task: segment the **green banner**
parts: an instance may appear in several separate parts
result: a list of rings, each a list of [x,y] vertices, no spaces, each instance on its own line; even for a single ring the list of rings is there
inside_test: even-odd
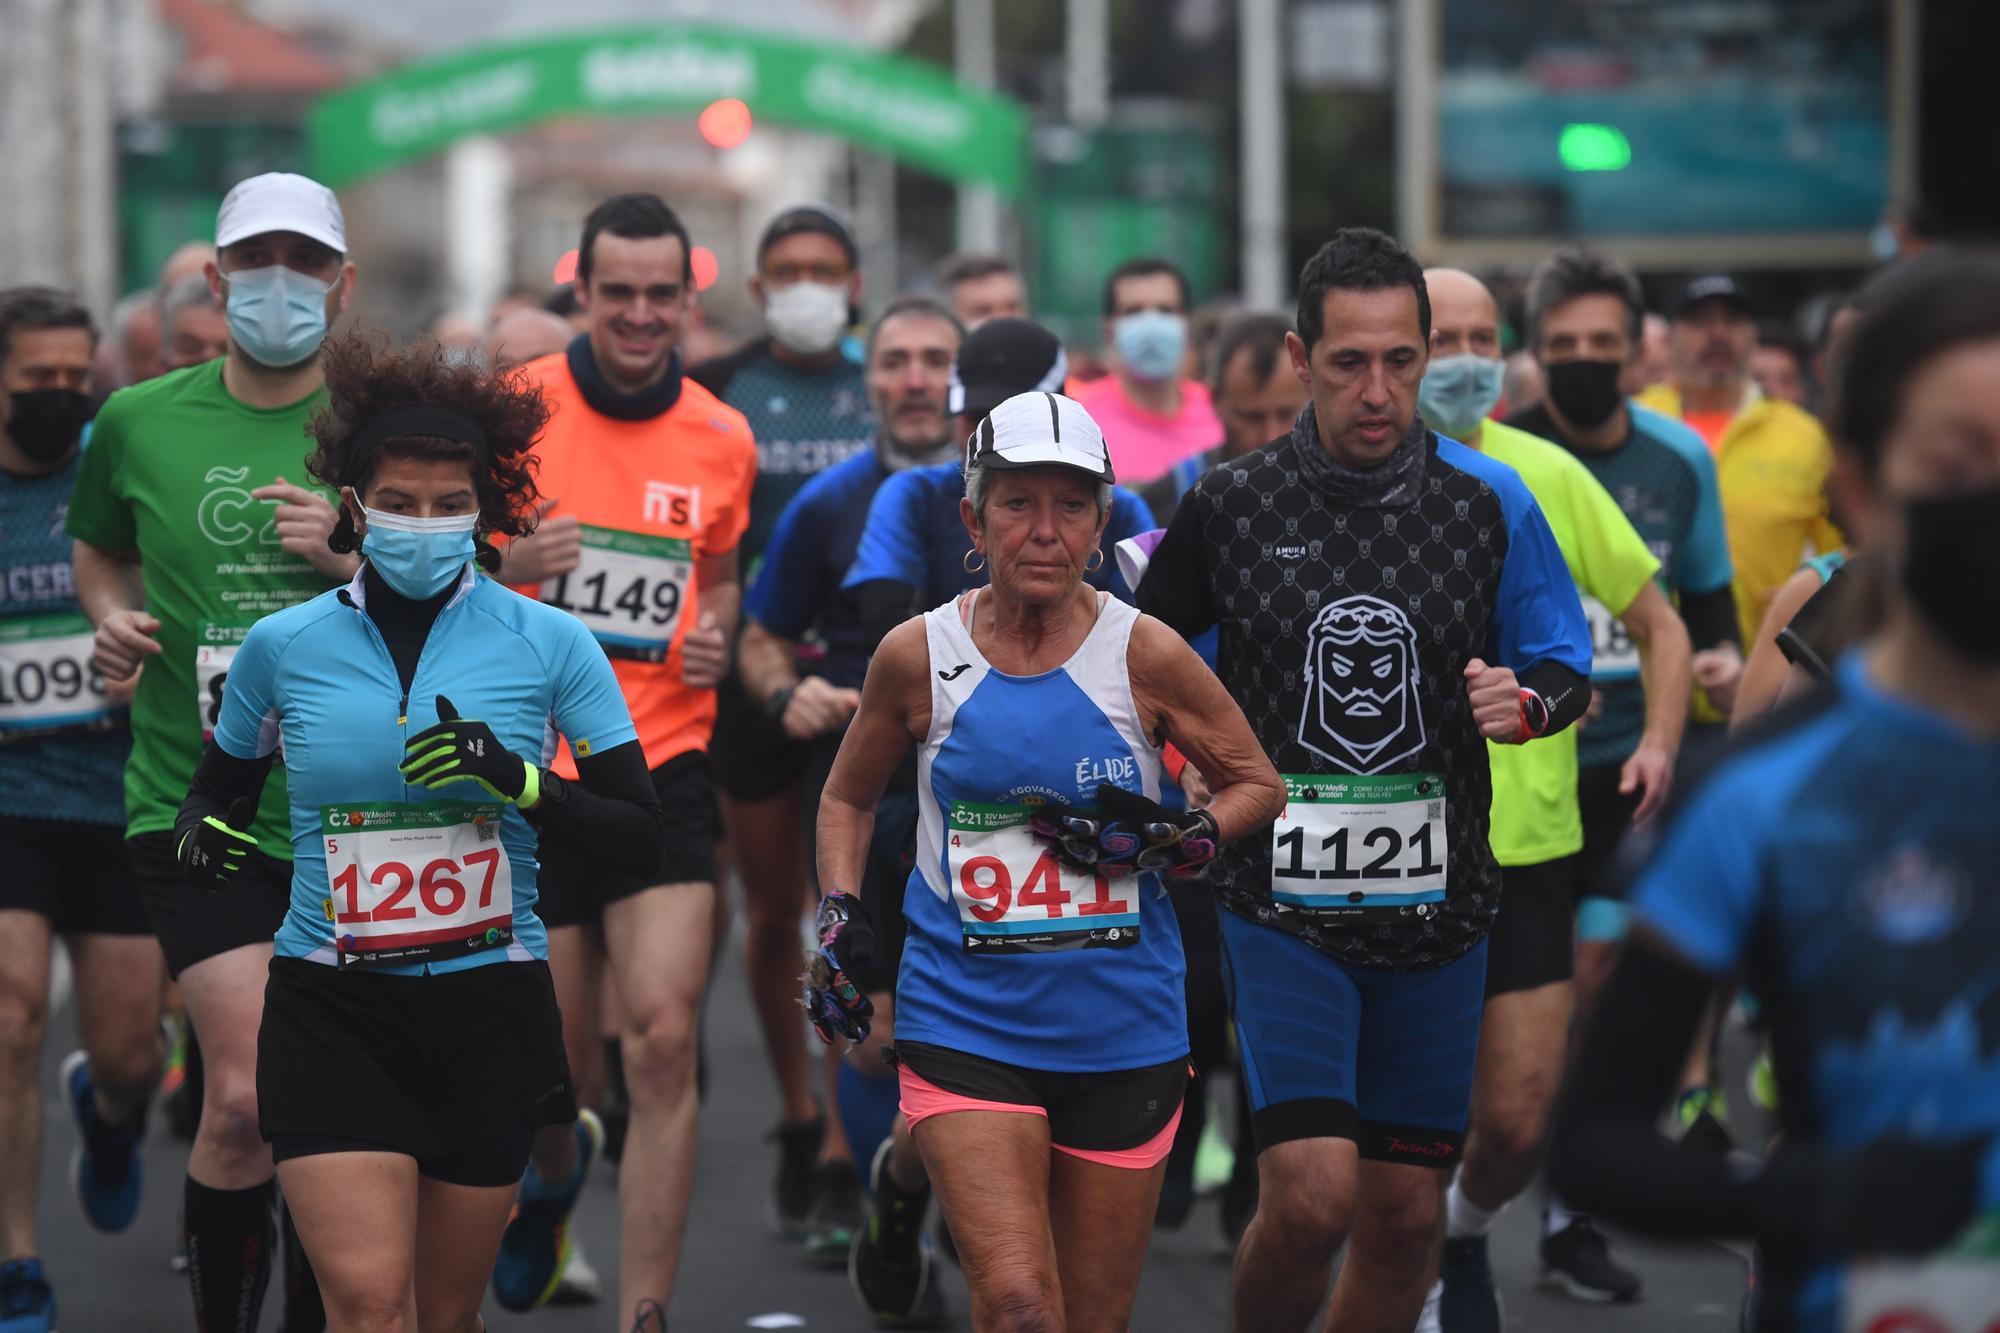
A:
[[[580,34],[546,35],[455,52],[328,95],[313,105],[307,126],[316,177],[335,188],[438,151],[466,136],[510,130],[558,117],[694,113],[719,99],[738,98],[759,118],[847,138],[950,178],[985,183],[1010,196],[1023,188],[1027,118],[1011,99],[962,87],[946,71],[916,60],[715,25],[674,23]]]

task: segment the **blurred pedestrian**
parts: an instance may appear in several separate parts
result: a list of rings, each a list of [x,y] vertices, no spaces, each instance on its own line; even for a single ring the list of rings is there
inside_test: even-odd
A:
[[[1807,354],[1803,343],[1787,328],[1780,324],[1766,323],[1758,327],[1757,343],[1752,362],[1752,378],[1766,397],[1790,403],[1803,409],[1808,406],[1808,387],[1806,369]]]
[[[1183,271],[1166,259],[1151,257],[1130,260],[1116,268],[1105,283],[1103,334],[1109,349],[1112,374],[1077,388],[1077,398],[1104,432],[1121,483],[1136,488],[1159,478],[1175,464],[1212,446],[1223,435],[1206,386],[1183,373],[1190,342],[1191,291]]]
[[[1643,316],[1641,333],[1637,355],[1628,363],[1621,386],[1627,395],[1636,395],[1668,381],[1672,373],[1671,323],[1663,316],[1649,311]]]
[[[486,367],[496,370],[509,368],[564,350],[576,335],[566,320],[537,306],[514,310],[496,319],[481,344],[481,357]]]
[[[1002,256],[988,253],[964,252],[951,255],[939,263],[936,270],[936,283],[956,317],[969,330],[991,318],[1025,319],[1028,314],[1026,291],[1020,272],[1013,262]]]
[[[212,361],[225,354],[228,342],[227,319],[223,304],[216,296],[205,274],[197,273],[182,278],[167,290],[161,303],[164,338],[164,360],[167,371],[178,370]]]
[[[1216,335],[1210,361],[1209,390],[1222,430],[1219,444],[1175,464],[1170,470],[1140,491],[1161,526],[1169,524],[1182,494],[1211,466],[1243,455],[1287,434],[1310,395],[1285,354],[1285,338],[1292,330],[1289,318],[1276,312],[1241,311],[1227,319]]]

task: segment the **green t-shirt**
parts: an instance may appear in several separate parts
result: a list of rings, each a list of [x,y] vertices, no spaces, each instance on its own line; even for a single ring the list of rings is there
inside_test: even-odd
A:
[[[228,661],[254,621],[325,591],[332,582],[302,559],[280,549],[271,505],[250,493],[278,478],[307,486],[305,423],[326,398],[323,389],[284,409],[255,409],[233,398],[222,385],[222,358],[117,391],[97,415],[69,506],[66,527],[71,536],[109,552],[139,553],[147,611],[160,621],[160,653],[145,664],[131,709],[132,751],[125,778],[127,835],[171,829],[219,707]],[[280,769],[263,791],[253,831],[263,851],[290,859],[288,808]]]
[[[1579,592],[1622,614],[1659,570],[1659,563],[1612,497],[1580,461],[1557,444],[1489,419],[1480,430],[1479,451],[1516,469],[1538,503],[1560,547],[1570,575]],[[1501,866],[1533,866],[1578,852],[1584,843],[1577,799],[1577,731],[1572,726],[1554,736],[1522,745],[1488,745],[1493,787],[1490,844]]]

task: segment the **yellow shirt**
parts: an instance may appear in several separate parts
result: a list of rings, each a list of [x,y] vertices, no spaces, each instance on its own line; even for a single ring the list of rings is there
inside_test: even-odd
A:
[[[1824,486],[1833,458],[1830,444],[1818,421],[1791,403],[1759,396],[1748,399],[1723,433],[1715,449],[1719,491],[1734,574],[1732,585],[1746,654],[1755,639],[1773,595],[1809,555],[1842,549],[1846,540],[1829,519]],[[1684,418],[1680,395],[1671,384],[1660,384],[1638,395],[1638,403],[1676,419]]]

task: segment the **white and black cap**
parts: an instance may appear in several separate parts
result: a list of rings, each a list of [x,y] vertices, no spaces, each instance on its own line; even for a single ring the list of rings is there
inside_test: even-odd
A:
[[[967,440],[967,472],[976,467],[1008,469],[1042,466],[1062,466],[1076,469],[1107,485],[1116,480],[1102,431],[1081,404],[1059,393],[1029,392],[1010,397],[993,408]]]

